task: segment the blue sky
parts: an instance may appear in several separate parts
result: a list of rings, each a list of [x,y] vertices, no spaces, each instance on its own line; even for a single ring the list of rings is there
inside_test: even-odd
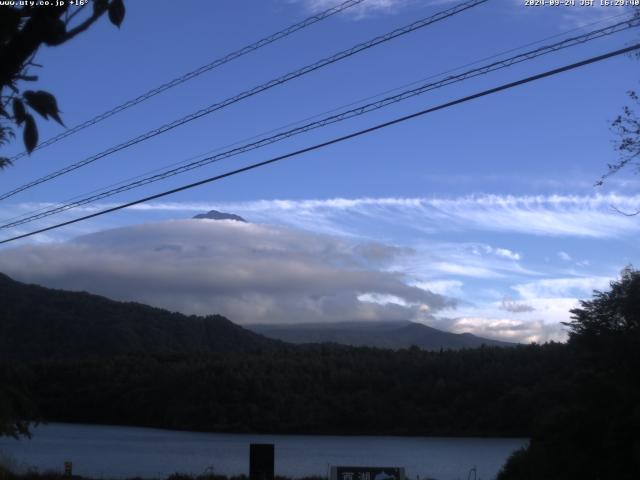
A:
[[[272,166],[9,245],[0,251],[0,269],[17,278],[59,287],[82,289],[194,313],[221,312],[240,322],[410,318],[457,332],[468,331],[496,338],[531,341],[565,338],[558,322],[568,320],[568,310],[595,288],[605,288],[623,267],[637,262],[640,218],[617,214],[612,207],[631,212],[640,206],[640,178],[624,171],[600,187],[592,186],[616,156],[609,124],[627,102],[626,91],[638,86],[638,62],[628,57],[620,57],[433,114]],[[536,41],[538,46],[615,22],[626,11],[615,7],[527,7],[515,0],[492,1],[246,100],[0,203],[3,220],[154,170],[459,67]],[[38,87],[55,93],[67,126],[76,124],[171,79],[338,2],[325,0],[205,1],[173,2],[127,1],[127,16],[120,32],[105,20],[67,46],[41,50]],[[158,126],[346,48],[454,5],[452,1],[366,0],[362,5],[217,69],[20,161],[2,173],[3,192]],[[325,128],[34,224],[44,226],[277,155],[503,83],[612,50],[639,40],[635,29],[414,98],[381,111]],[[211,208],[236,213],[250,220],[250,225],[205,222],[207,227],[184,220]],[[39,122],[42,140],[62,131],[58,124]],[[175,278],[199,278],[201,288],[177,289]],[[253,252],[261,252],[255,262],[238,261]],[[8,235],[29,231],[27,225],[4,232]],[[17,141],[6,152],[19,153],[21,145]],[[158,273],[157,263],[172,267]]]

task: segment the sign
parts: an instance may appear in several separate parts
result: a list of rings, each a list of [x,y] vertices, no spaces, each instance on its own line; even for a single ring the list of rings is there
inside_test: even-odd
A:
[[[331,468],[331,480],[405,480],[405,472],[403,467],[374,467],[352,466],[336,466]]]
[[[68,461],[65,461],[64,464],[64,476],[69,477],[73,476],[72,475],[72,462]]]
[[[250,444],[250,480],[274,480],[274,444]]]

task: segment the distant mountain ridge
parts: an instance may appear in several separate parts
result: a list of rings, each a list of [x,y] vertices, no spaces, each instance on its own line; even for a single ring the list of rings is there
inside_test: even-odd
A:
[[[198,214],[193,217],[193,219],[200,219],[223,220],[233,220],[241,222],[248,223],[245,219],[238,215],[229,213],[221,212],[216,210],[212,210],[202,214]]]
[[[357,322],[344,322],[321,324],[263,324],[245,325],[245,328],[270,338],[296,344],[317,343],[333,343],[354,346],[365,346],[392,349],[396,350],[416,346],[425,350],[475,348],[483,345],[508,347],[516,344],[479,337],[469,333],[456,334],[436,329],[423,324],[407,321],[388,321],[384,322],[364,321]]]
[[[89,293],[58,290],[18,282],[0,273],[0,360],[31,360],[99,357],[134,354],[180,354],[230,352],[242,352],[276,348],[282,345],[279,341],[268,339],[245,329],[220,315],[200,316],[189,316],[133,302],[120,302]]]
[[[368,346],[395,350],[415,346],[427,350],[474,348],[482,345],[493,346],[511,346],[515,344],[486,339],[469,334],[454,334],[413,322],[348,322],[321,324],[271,325],[255,325],[239,326],[221,315],[190,316],[138,303],[114,301],[104,297],[87,293],[58,290],[18,282],[0,273],[0,361],[69,359],[137,354],[188,354],[272,350],[286,347],[286,342],[293,344],[328,343],[351,346]]]

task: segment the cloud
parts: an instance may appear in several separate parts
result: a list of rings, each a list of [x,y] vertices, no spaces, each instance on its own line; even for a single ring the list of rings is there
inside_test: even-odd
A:
[[[530,312],[535,311],[535,308],[530,305],[523,303],[519,303],[512,299],[505,297],[502,301],[502,303],[500,308],[505,311],[513,313],[517,313]]]
[[[433,280],[431,281],[417,282],[412,285],[434,293],[447,296],[460,297],[463,295],[462,290],[463,282],[458,280]]]
[[[220,313],[239,323],[409,319],[425,309],[432,312],[456,305],[452,299],[408,284],[400,273],[380,271],[376,266],[411,251],[369,242],[361,246],[332,236],[307,233],[288,228],[227,221],[197,220],[175,220],[114,229],[84,236],[68,242],[42,245],[29,245],[0,252],[0,270],[16,279],[56,288],[86,290],[120,300],[137,301],[191,314]],[[359,297],[366,294],[401,299],[397,303],[361,301]]]
[[[214,209],[238,214],[254,222],[286,225],[291,227],[334,235],[361,237],[374,222],[381,229],[399,228],[429,234],[470,231],[509,233],[551,237],[604,238],[634,237],[640,233],[640,224],[635,217],[627,217],[612,210],[614,206],[623,211],[634,211],[640,204],[640,195],[549,195],[521,196],[484,194],[448,198],[404,197],[362,198],[336,198],[317,200],[265,200],[238,202],[164,202],[140,204],[125,210],[130,214],[175,214],[180,212],[190,216]],[[44,204],[19,204],[8,207],[4,204],[0,209],[4,218],[47,206]],[[61,221],[76,216],[79,212],[88,213],[113,206],[113,204],[96,204],[77,209],[59,217]],[[492,253],[513,260],[521,260],[521,254],[500,246]],[[22,233],[27,225],[19,229],[9,230],[6,235]]]
[[[495,250],[495,254],[501,257],[503,257],[512,260],[519,260],[521,259],[521,255],[508,249],[502,248],[498,248],[496,249]]]
[[[239,322],[404,319],[438,321],[438,316],[450,319],[476,319],[472,332],[480,334],[494,324],[493,337],[521,341],[564,338],[562,332],[551,327],[569,319],[569,310],[579,305],[579,299],[590,298],[593,290],[606,290],[612,277],[563,251],[568,238],[588,248],[596,238],[598,245],[626,245],[640,233],[638,220],[620,215],[611,209],[612,204],[622,209],[640,204],[640,195],[550,195],[520,196],[483,194],[452,197],[333,198],[314,200],[268,200],[233,202],[162,202],[137,205],[116,217],[104,217],[103,224],[81,225],[88,230],[110,225],[180,217],[213,210],[237,213],[253,223],[241,231],[233,231],[219,222],[205,232],[186,221],[169,221],[105,231],[62,244],[39,238],[42,243],[18,249],[0,250],[0,270],[26,280],[72,289],[99,287],[99,293],[121,299],[133,299],[191,313],[222,313]],[[564,269],[551,268],[540,260],[547,251],[555,252]],[[13,216],[28,207],[15,204],[13,212],[0,205],[0,213]],[[530,245],[540,245],[543,236],[551,247],[542,253]],[[599,249],[593,261],[607,263]],[[85,207],[87,212],[109,206],[102,204]],[[458,322],[454,328],[471,328],[469,322]],[[531,331],[519,323],[531,324]],[[603,272],[619,268],[615,264]]]
[[[484,194],[449,198],[401,197],[369,198],[337,198],[318,200],[266,200],[242,202],[178,204],[174,203],[143,204],[133,208],[141,210],[193,211],[198,212],[214,209],[234,212],[255,220],[269,223],[284,222],[296,227],[320,230],[330,233],[358,234],[359,221],[376,219],[386,225],[395,224],[429,233],[448,231],[462,231],[475,230],[519,233],[542,236],[562,236],[604,238],[636,234],[640,232],[640,224],[635,219],[621,215],[613,210],[612,205],[624,211],[640,206],[640,195],[549,195],[521,196]],[[503,249],[502,253],[507,254],[509,250]]]
[[[527,299],[552,298],[567,297],[579,298],[590,297],[594,290],[607,290],[612,277],[600,276],[593,276],[591,277],[578,277],[562,278],[542,279],[531,282],[514,285],[512,288],[519,293],[522,298]]]
[[[371,14],[378,13],[386,14],[395,12],[411,3],[416,3],[417,0],[367,0],[345,11],[353,18],[359,19]],[[296,2],[303,4],[306,9],[314,13],[320,12],[344,2],[344,0],[292,0]]]
[[[567,253],[563,251],[560,251],[556,253],[560,259],[564,261],[572,261],[572,257]]]
[[[546,323],[540,320],[529,321],[498,317],[494,318],[466,316],[455,318],[442,318],[434,319],[427,323],[436,328],[447,330],[456,333],[471,333],[478,336],[519,343],[529,343],[534,342],[541,343],[549,341],[566,341],[566,332],[563,326],[557,323]]]

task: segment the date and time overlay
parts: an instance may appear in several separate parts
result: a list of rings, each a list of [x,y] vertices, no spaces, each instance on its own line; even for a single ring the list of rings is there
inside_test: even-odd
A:
[[[640,0],[522,0],[522,4],[526,7],[581,7],[585,8],[594,7],[640,7]]]
[[[521,4],[525,7],[582,7],[586,8],[593,7],[640,7],[640,0],[521,0]],[[39,6],[62,6],[66,5],[75,6],[83,6],[92,0],[4,0],[0,2],[0,6],[28,6],[32,7]]]

